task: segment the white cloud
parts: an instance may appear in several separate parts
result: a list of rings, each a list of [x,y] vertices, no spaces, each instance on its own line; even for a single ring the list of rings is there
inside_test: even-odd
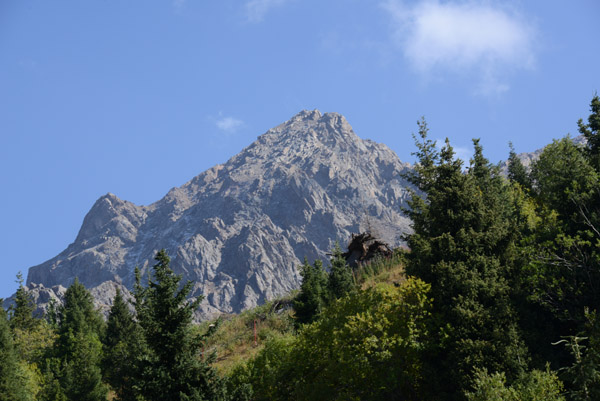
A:
[[[388,0],[381,5],[391,14],[395,25],[394,39],[413,68],[426,77],[436,73],[449,71],[460,74],[467,74],[475,79],[479,92],[486,94],[500,93],[510,89],[505,79],[515,70],[532,68],[534,63],[534,28],[515,13],[500,7],[496,3],[485,1],[440,2],[436,0],[420,1],[410,6],[399,0]]]
[[[284,4],[287,0],[250,0],[245,3],[245,9],[246,15],[248,22],[255,23],[261,22],[264,18],[268,11],[274,7],[280,6]]]
[[[231,117],[222,117],[215,121],[217,128],[227,133],[231,133],[234,132],[244,124],[241,120]]]

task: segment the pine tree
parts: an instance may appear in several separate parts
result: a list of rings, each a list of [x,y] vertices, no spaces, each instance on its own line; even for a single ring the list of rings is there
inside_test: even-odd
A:
[[[10,325],[12,329],[18,328],[22,330],[27,330],[32,328],[37,323],[37,319],[32,316],[35,309],[35,305],[30,294],[23,285],[23,277],[20,271],[17,275],[17,283],[19,283],[19,287],[15,295],[15,302],[9,310],[10,314]]]
[[[586,148],[589,160],[598,172],[600,172],[600,98],[595,94],[590,104],[590,109],[592,113],[588,118],[588,124],[584,124],[582,118],[578,122],[579,131],[587,140]]]
[[[531,189],[531,180],[527,171],[518,157],[514,149],[512,142],[509,142],[510,149],[508,163],[508,178],[512,181],[520,185],[524,189],[528,190]]]
[[[138,391],[136,380],[139,375],[140,360],[144,353],[144,345],[139,326],[129,309],[118,287],[108,318],[106,330],[103,340],[103,349],[102,368],[105,379],[115,391],[118,400],[130,400],[135,401]]]
[[[326,301],[327,285],[327,274],[324,269],[320,260],[316,260],[312,266],[307,262],[306,257],[303,264],[300,268],[300,274],[302,278],[302,282],[299,293],[295,299],[293,304],[295,312],[296,322],[300,324],[310,323],[318,316],[325,305]]]
[[[514,220],[509,188],[483,155],[478,140],[474,141],[475,153],[467,173],[462,172],[462,162],[454,157],[454,152],[447,139],[445,146],[437,153],[428,139],[426,123],[419,124],[421,141],[417,143],[419,160],[417,175],[409,178],[427,197],[413,196],[408,213],[413,222],[414,233],[407,238],[411,251],[406,269],[408,275],[415,276],[431,284],[431,295],[434,300],[433,316],[437,326],[427,358],[430,398],[447,400],[464,399],[464,393],[469,387],[475,368],[506,372],[512,380],[521,372],[526,358],[511,304],[511,289],[508,280],[516,238],[513,224]]]
[[[343,256],[339,243],[336,242],[330,262],[330,272],[329,272],[327,285],[329,301],[340,298],[354,289],[354,281],[351,267],[346,262]]]
[[[135,294],[137,315],[147,346],[147,354],[142,376],[138,379],[142,394],[147,400],[160,401],[190,400],[217,400],[223,397],[224,388],[208,363],[200,358],[202,343],[201,338],[194,335],[191,329],[193,313],[197,308],[203,297],[188,301],[187,299],[193,284],[188,281],[180,289],[181,276],[175,275],[169,266],[170,260],[165,250],[160,250],[155,257],[156,263],[149,284],[145,289],[141,286],[138,273]]]
[[[102,380],[100,365],[102,350],[100,339],[104,323],[101,316],[94,307],[91,295],[76,278],[74,282],[67,290],[65,294],[65,304],[60,309],[61,317],[58,334],[59,334],[54,353],[54,360],[49,366],[54,370],[48,374],[56,378],[60,384],[60,392],[69,400],[92,401],[106,400],[107,389]]]

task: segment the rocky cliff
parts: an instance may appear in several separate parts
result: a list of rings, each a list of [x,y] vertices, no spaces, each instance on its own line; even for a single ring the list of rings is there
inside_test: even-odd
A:
[[[193,296],[205,295],[198,318],[221,312],[237,312],[298,287],[300,278],[297,269],[303,257],[324,259],[336,240],[345,245],[351,235],[368,229],[392,245],[400,245],[402,234],[409,230],[409,220],[401,215],[401,209],[409,198],[408,184],[400,175],[409,167],[384,145],[359,138],[343,116],[335,113],[322,114],[317,110],[301,112],[288,121],[268,131],[226,163],[209,169],[182,186],[169,191],[164,198],[148,206],[138,206],[109,193],[97,200],[86,216],[76,240],[56,257],[29,269],[27,285],[44,299],[57,295],[77,277],[95,295],[98,305],[105,307],[111,302],[116,286],[132,288],[134,281],[134,267],[138,266],[145,275],[152,266],[154,254],[164,247],[172,259],[171,265],[175,272],[194,282]]]

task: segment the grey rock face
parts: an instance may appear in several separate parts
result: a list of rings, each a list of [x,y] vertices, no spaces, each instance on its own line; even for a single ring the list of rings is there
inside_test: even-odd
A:
[[[108,308],[117,285],[132,289],[134,281],[134,267],[138,266],[144,275],[151,269],[156,252],[164,247],[171,257],[171,267],[185,279],[194,281],[192,297],[205,296],[197,317],[202,318],[221,312],[237,312],[299,287],[300,279],[297,269],[301,259],[324,259],[336,240],[344,246],[351,234],[369,230],[391,245],[401,245],[402,235],[410,230],[410,221],[400,213],[409,198],[408,184],[400,175],[411,166],[403,162],[387,146],[357,137],[344,117],[335,113],[322,114],[317,110],[301,112],[288,121],[268,131],[226,163],[205,171],[181,187],[170,190],[164,198],[148,206],[137,206],[110,193],[98,199],[86,216],[75,242],[54,258],[29,269],[27,282],[30,287],[35,285],[68,287],[76,277],[94,294],[99,305]]]

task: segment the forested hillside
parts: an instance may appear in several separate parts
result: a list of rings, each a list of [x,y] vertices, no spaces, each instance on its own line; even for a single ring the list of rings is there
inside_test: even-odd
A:
[[[467,165],[456,157],[448,139],[441,149],[430,139],[425,119],[420,120],[415,141],[418,164],[406,178],[418,188],[404,213],[412,220],[414,233],[406,237],[409,250],[396,250],[392,256],[350,268],[339,246],[332,250],[329,262],[304,263],[300,268],[303,283],[298,293],[237,316],[194,325],[191,318],[201,299],[187,300],[194,285],[174,273],[165,250],[158,253],[149,276],[135,271],[136,283],[131,302],[117,292],[106,323],[94,308],[90,294],[78,280],[67,289],[64,305],[54,305],[45,318],[34,317],[31,299],[23,286],[17,292],[15,305],[8,311],[0,310],[0,400],[441,400],[459,401],[526,400],[600,400],[600,322],[597,317],[600,301],[600,97],[593,97],[590,117],[577,123],[586,144],[576,144],[567,136],[548,145],[527,169],[511,150],[507,178],[486,159],[478,139],[473,140],[474,156]]]

